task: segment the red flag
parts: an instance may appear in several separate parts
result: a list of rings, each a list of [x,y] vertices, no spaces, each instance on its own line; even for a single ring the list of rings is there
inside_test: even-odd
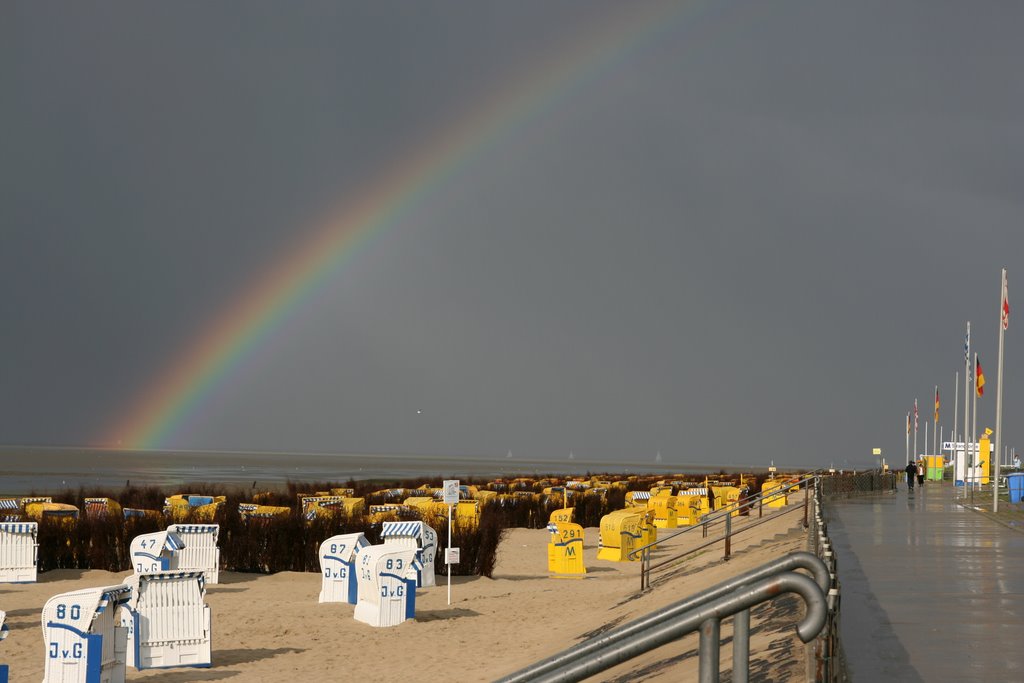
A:
[[[1002,287],[1001,321],[1003,330],[1008,329],[1008,321],[1010,309],[1008,301],[1008,286],[1004,271]]]
[[[980,361],[976,355],[976,387],[977,397],[983,397],[985,380]]]

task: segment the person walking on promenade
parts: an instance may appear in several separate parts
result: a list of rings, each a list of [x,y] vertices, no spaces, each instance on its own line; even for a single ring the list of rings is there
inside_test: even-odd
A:
[[[917,474],[917,483],[922,486],[923,486],[925,478],[925,469],[923,460],[919,460],[917,463],[916,476]]]
[[[916,466],[913,462],[909,462],[904,470],[906,473],[908,490],[913,492],[917,470]]]

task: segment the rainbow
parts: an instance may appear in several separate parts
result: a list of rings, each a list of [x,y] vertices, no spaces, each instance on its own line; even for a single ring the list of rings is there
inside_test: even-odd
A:
[[[685,19],[696,18],[712,7],[710,2],[647,4],[628,3],[615,14],[589,27],[580,37],[554,57],[531,66],[440,133],[429,135],[428,141],[371,184],[356,200],[345,204],[312,230],[296,248],[262,274],[211,328],[206,330],[133,401],[132,407],[100,441],[135,451],[165,447],[190,416],[198,413],[204,399],[231,371],[295,309],[297,304],[324,285],[367,240],[408,214],[421,200],[528,121],[554,105],[581,85],[596,78]]]

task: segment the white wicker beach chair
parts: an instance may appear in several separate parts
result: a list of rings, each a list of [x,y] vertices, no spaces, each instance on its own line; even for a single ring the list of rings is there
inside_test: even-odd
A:
[[[38,524],[34,522],[1,522],[0,527],[0,582],[13,583],[20,583],[37,582],[37,568],[38,546],[37,540]]]
[[[211,663],[211,610],[205,603],[205,580],[203,571],[165,572],[131,576],[125,581],[132,589],[132,596],[121,613],[121,625],[127,628],[128,638],[127,665],[140,669],[179,667],[209,667]]]
[[[394,626],[415,617],[416,575],[423,568],[417,557],[418,550],[409,548],[399,548],[382,544],[363,547],[357,552],[356,559],[359,587],[354,619],[377,627]]]
[[[219,524],[173,524],[168,527],[168,531],[177,535],[183,542],[184,548],[177,553],[176,558],[170,568],[182,571],[198,570],[205,572],[207,584],[217,584],[219,576],[219,564],[220,550],[217,546],[219,531]]]
[[[56,595],[45,603],[42,613],[42,624],[45,656],[44,683],[124,683],[127,640],[127,630],[119,625],[118,608],[130,598],[132,588],[124,583],[114,586],[84,589]]]
[[[133,571],[137,574],[151,574],[169,570],[176,565],[175,559],[177,554],[184,548],[184,542],[177,534],[166,531],[138,535],[130,542],[130,554]]]
[[[319,595],[319,602],[346,602],[355,606],[358,596],[358,584],[355,567],[355,557],[358,550],[369,544],[362,533],[335,535],[324,541],[319,548],[319,554],[322,577],[322,588]]]
[[[432,587],[436,585],[435,568],[435,561],[438,547],[436,531],[424,522],[420,521],[383,522],[382,537],[384,544],[394,547],[418,549],[419,553],[418,558],[422,567],[417,577],[417,587]]]

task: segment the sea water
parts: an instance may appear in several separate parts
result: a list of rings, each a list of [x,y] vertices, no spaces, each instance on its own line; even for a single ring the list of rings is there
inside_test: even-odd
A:
[[[0,494],[50,493],[68,489],[117,488],[127,485],[169,487],[199,483],[209,483],[262,488],[281,486],[289,482],[338,482],[370,480],[389,481],[444,478],[454,479],[610,473],[631,474],[687,473],[720,471],[720,466],[663,463],[637,464],[625,459],[621,461],[551,460],[469,456],[394,454],[342,454],[199,451],[142,451],[81,448],[17,447],[0,447]]]

